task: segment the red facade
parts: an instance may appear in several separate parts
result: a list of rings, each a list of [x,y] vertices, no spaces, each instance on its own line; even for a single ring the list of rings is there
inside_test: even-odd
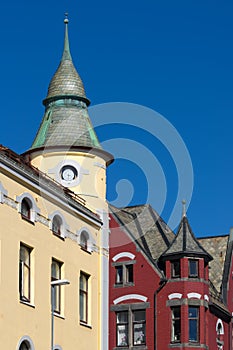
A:
[[[226,282],[223,281],[221,289],[225,291],[225,301],[224,295],[216,290],[210,279],[209,273],[210,265],[214,266],[212,257],[200,244],[194,236],[189,225],[186,217],[182,219],[177,235],[171,240],[166,227],[159,237],[156,230],[154,232],[155,242],[153,242],[153,235],[148,238],[139,225],[143,225],[145,220],[141,217],[136,223],[136,216],[132,216],[133,224],[129,222],[128,218],[125,213],[116,213],[111,214],[110,227],[110,239],[109,294],[110,300],[109,327],[110,331],[109,340],[109,350],[115,349],[151,350],[180,349],[195,350],[193,349],[232,350],[232,336],[231,317],[233,294],[232,277],[231,244],[227,243],[225,261],[222,272],[224,281],[224,273]],[[160,249],[160,239],[167,244],[167,248],[155,259],[149,248],[155,244],[155,252]],[[135,227],[144,237],[136,236]],[[164,236],[167,235],[167,242]]]

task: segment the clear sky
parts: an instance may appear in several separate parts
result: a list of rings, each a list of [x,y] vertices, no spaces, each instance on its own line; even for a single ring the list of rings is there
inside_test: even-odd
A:
[[[233,161],[232,157],[233,137],[233,0],[159,1],[155,0],[83,1],[64,1],[46,0],[37,1],[8,1],[2,1],[0,6],[1,14],[0,30],[1,36],[0,72],[1,80],[1,116],[0,143],[19,153],[23,152],[30,147],[43,115],[44,109],[42,102],[46,95],[49,82],[59,63],[63,47],[64,28],[63,24],[64,12],[69,12],[69,31],[71,51],[74,63],[84,82],[87,94],[93,105],[112,102],[127,102],[147,107],[158,112],[172,124],[185,143],[191,158],[194,176],[194,184],[192,196],[188,211],[188,217],[194,232],[197,236],[226,234],[233,225]],[[139,151],[134,152],[139,158],[118,160],[108,170],[108,199],[113,202],[116,198],[116,184],[122,179],[126,179],[130,182],[129,191],[133,190],[132,200],[128,203],[133,205],[145,203],[148,199],[148,188],[158,189],[162,187],[159,176],[151,163],[152,176],[147,174],[147,167],[142,164],[144,150],[150,150],[159,163],[166,182],[166,199],[161,214],[165,221],[169,219],[175,203],[179,186],[176,163],[164,144],[154,137],[156,124],[151,122],[152,135],[146,130],[138,128],[136,123],[130,126],[122,124],[99,127],[97,131],[101,141],[110,141],[120,139],[135,141],[142,146]],[[155,209],[161,205],[155,193],[150,201]],[[185,163],[183,169],[179,169],[185,179],[187,168]],[[134,145],[125,143],[125,149]]]

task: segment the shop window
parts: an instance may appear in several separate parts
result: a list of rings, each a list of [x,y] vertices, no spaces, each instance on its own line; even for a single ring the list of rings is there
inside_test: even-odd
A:
[[[176,307],[172,307],[171,310],[171,342],[175,342],[179,343],[181,340],[181,311],[180,306]]]

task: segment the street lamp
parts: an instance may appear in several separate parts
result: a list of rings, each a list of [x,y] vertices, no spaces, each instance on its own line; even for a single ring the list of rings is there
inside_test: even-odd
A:
[[[55,350],[53,349],[54,347],[54,307],[55,291],[55,287],[58,286],[66,285],[70,284],[70,281],[66,279],[60,279],[52,281],[51,282],[51,350]]]

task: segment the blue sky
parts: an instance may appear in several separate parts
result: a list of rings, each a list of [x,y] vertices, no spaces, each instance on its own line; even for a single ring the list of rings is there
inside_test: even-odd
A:
[[[64,12],[68,11],[70,20],[69,27],[70,44],[73,60],[84,82],[87,94],[93,105],[112,102],[129,102],[150,108],[160,113],[176,128],[185,143],[191,157],[194,175],[194,185],[192,198],[187,214],[196,236],[226,234],[233,225],[233,163],[232,158],[233,134],[233,2],[229,0],[219,1],[167,1],[145,0],[109,2],[105,0],[97,2],[92,0],[83,2],[50,0],[37,2],[13,0],[1,3],[1,46],[0,65],[1,87],[1,116],[0,143],[20,153],[28,149],[32,142],[44,112],[42,101],[46,95],[49,82],[58,65],[63,47],[63,24]],[[165,147],[143,130],[132,127],[113,125],[99,128],[98,134],[101,141],[122,137],[137,141],[151,151],[159,161],[166,179],[167,187],[166,200],[161,214],[165,221],[169,219],[177,194],[177,174],[173,159]],[[147,175],[142,167],[128,160],[117,160],[108,171],[108,197],[111,202],[116,196],[115,186],[120,178],[128,178],[134,190],[131,204],[140,204],[147,201]],[[156,188],[161,187],[155,171],[152,185]],[[156,210],[157,203],[155,197],[152,202]]]

